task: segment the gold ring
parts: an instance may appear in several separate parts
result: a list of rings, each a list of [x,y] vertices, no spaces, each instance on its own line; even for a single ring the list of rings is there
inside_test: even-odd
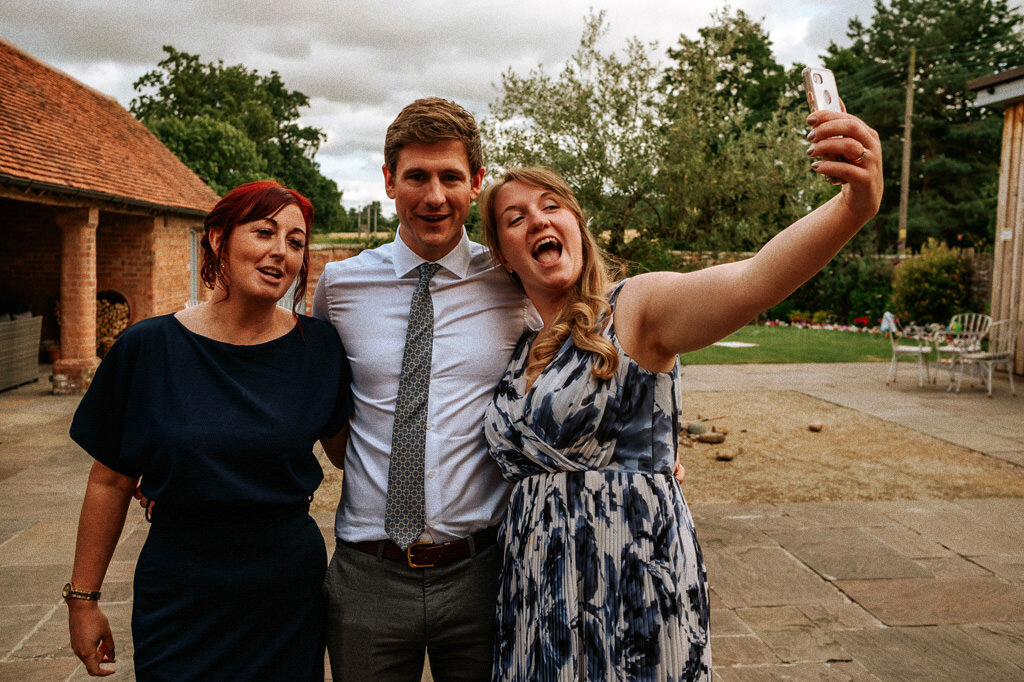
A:
[[[868,153],[868,151],[865,147],[862,152],[856,159],[852,161],[853,164],[860,165],[863,161]]]

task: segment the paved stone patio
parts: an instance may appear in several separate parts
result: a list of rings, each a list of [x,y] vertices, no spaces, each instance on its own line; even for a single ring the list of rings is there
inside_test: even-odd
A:
[[[709,571],[712,593],[712,635],[715,678],[721,682],[787,680],[928,680],[1024,680],[1024,498],[941,501],[903,501],[701,506],[692,509]],[[91,460],[68,439],[67,431],[77,398],[48,395],[45,380],[0,394],[0,680],[34,681],[79,680],[88,677],[67,645],[66,611],[58,592],[70,574],[77,517]],[[701,390],[782,389],[801,391],[1024,466],[1024,395],[1011,399],[1006,379],[997,380],[992,400],[970,383],[957,395],[944,392],[944,379],[919,389],[912,369],[902,368],[898,383],[885,387],[885,364],[688,367],[683,384],[695,402]],[[118,673],[108,680],[132,679],[129,628],[133,564],[148,530],[139,508],[133,507],[104,585],[104,604],[118,642]],[[330,538],[331,514],[317,516],[326,538]]]

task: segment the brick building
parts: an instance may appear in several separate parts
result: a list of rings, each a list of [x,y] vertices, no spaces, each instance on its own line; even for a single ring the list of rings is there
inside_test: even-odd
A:
[[[131,321],[178,310],[201,296],[197,270],[198,238],[203,219],[219,197],[114,99],[88,87],[0,39],[0,298],[6,306],[17,306],[44,317],[42,338],[59,341],[60,357],[54,364],[54,374],[67,377],[70,392],[85,388],[97,364],[96,295],[128,304]],[[57,323],[55,301],[61,300],[61,321]]]

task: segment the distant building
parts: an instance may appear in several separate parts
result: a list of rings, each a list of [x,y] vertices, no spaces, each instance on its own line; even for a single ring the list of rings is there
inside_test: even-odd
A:
[[[59,357],[52,372],[67,378],[68,391],[83,391],[98,364],[96,296],[127,303],[130,321],[175,311],[201,297],[197,268],[199,229],[219,196],[111,97],[96,91],[0,39],[0,298],[5,306],[19,306],[44,317],[42,337],[59,341]],[[60,326],[55,315],[55,301],[61,300]]]

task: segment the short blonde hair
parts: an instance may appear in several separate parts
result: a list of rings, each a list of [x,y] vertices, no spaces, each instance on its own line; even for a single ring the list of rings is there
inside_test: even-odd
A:
[[[580,277],[571,290],[567,302],[552,322],[547,334],[539,337],[533,350],[534,359],[527,364],[528,388],[550,362],[566,339],[571,335],[575,346],[597,356],[591,373],[597,378],[610,379],[618,368],[618,355],[613,345],[600,333],[610,321],[611,309],[606,299],[612,281],[604,254],[589,230],[581,208],[572,190],[562,176],[552,169],[536,166],[508,170],[498,181],[486,186],[478,201],[482,219],[484,240],[494,254],[501,255],[496,215],[496,199],[502,187],[514,181],[551,191],[575,217],[581,234],[583,265]],[[522,285],[513,273],[513,280]]]

